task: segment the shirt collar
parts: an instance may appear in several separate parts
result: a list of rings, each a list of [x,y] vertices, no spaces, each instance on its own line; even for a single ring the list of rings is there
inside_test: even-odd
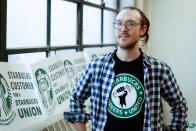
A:
[[[143,60],[145,65],[150,66],[151,65],[150,56],[149,57],[146,53],[145,54],[141,48],[139,49],[141,53],[142,56],[143,54]],[[112,61],[117,50],[117,47],[112,53],[111,51],[106,59],[107,60],[112,59]]]

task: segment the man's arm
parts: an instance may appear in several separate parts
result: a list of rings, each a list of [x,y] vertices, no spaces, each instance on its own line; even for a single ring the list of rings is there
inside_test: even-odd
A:
[[[84,123],[90,119],[90,114],[87,114],[84,109],[85,108],[85,104],[84,103],[86,99],[90,96],[90,88],[91,88],[90,84],[92,76],[90,67],[90,63],[89,65],[87,65],[85,70],[83,72],[81,76],[79,81],[77,83],[75,88],[73,89],[71,98],[70,99],[70,107],[69,112],[64,112],[64,119],[69,121],[72,122],[84,122]]]
[[[171,117],[171,124],[167,127],[170,131],[171,130],[185,131],[187,126],[187,111],[188,109],[186,101],[181,92],[174,75],[169,66],[166,66],[166,70],[163,76],[162,88],[161,89],[161,94],[165,101],[167,101],[167,102],[171,108],[170,112],[172,113]]]

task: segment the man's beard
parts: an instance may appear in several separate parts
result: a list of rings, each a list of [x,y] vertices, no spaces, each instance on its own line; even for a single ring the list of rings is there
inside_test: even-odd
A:
[[[137,42],[133,42],[135,43],[131,43],[127,44],[128,43],[124,44],[119,44],[118,42],[118,46],[123,49],[129,49],[129,50],[134,48],[136,46]]]

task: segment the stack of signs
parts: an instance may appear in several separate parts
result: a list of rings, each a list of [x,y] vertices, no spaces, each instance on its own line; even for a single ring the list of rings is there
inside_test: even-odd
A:
[[[87,62],[86,58],[83,52],[77,52],[79,53],[75,53],[71,58],[71,55],[67,53],[65,54],[64,55],[62,59],[63,59],[66,72],[68,80],[71,85],[72,89],[76,84],[76,83],[80,77],[81,74],[84,69]],[[85,109],[86,113],[90,113],[90,97],[85,103],[86,108]],[[89,121],[87,124],[87,130],[90,131],[92,130],[91,126],[91,122]]]
[[[115,47],[106,47],[102,48],[89,48],[85,49],[84,53],[85,51],[85,55],[87,62],[88,62],[97,57],[98,56],[103,55],[107,53],[112,52],[114,51]]]
[[[23,129],[32,130],[39,129],[44,126],[50,123],[50,124],[58,120],[63,118],[63,112],[68,111],[69,107],[69,99],[71,95],[72,88],[76,83],[86,63],[86,61],[83,52],[71,54],[65,54],[62,56],[54,56],[38,62],[31,65],[26,65],[12,64],[1,62],[0,65],[0,126],[0,130],[12,131],[13,130],[25,130]]]
[[[26,127],[36,123],[36,122],[43,121],[46,117],[45,113],[42,106],[39,95],[38,96],[37,88],[35,85],[35,81],[34,81],[30,67],[25,65],[12,64],[4,63],[0,63],[0,130],[4,131],[21,130]]]

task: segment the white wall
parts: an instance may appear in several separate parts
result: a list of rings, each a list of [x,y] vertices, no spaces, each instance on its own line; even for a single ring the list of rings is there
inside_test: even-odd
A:
[[[187,100],[189,109],[188,114],[188,120],[196,120],[196,89],[195,84],[196,86],[196,58],[195,60],[196,52],[196,12],[196,7],[195,9],[196,1],[194,0],[151,0],[151,30],[150,35],[151,39],[150,44],[150,52],[153,56],[161,59],[168,63],[171,66],[183,93]]]

